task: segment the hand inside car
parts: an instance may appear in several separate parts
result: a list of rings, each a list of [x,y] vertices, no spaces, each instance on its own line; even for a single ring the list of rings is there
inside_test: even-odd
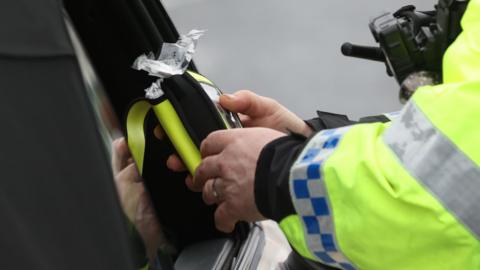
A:
[[[143,181],[130,154],[127,144],[124,138],[116,139],[112,144],[112,167],[115,178],[115,183],[123,210],[130,222],[132,222],[144,241],[148,257],[152,260],[156,257],[156,253],[159,248],[166,248],[168,244],[164,236],[147,192],[144,186]]]

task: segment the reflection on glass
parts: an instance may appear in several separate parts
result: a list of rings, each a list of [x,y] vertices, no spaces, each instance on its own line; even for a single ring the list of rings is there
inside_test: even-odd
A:
[[[219,103],[219,98],[222,94],[222,92],[217,88],[205,83],[201,83],[201,85],[214,104],[218,112],[227,128],[241,128],[242,126],[237,114],[231,112],[224,109]]]

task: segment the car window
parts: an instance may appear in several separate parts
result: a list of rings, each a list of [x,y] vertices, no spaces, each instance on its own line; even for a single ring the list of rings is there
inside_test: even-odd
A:
[[[111,157],[111,147],[113,139],[122,136],[118,120],[103,87],[96,74],[91,63],[71,22],[67,15],[65,15],[65,20],[67,27],[77,58],[85,86],[86,92],[93,109],[95,119],[97,123],[98,131],[102,138],[105,148]]]

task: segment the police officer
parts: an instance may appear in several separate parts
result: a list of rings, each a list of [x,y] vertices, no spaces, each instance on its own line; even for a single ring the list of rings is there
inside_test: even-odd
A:
[[[246,91],[221,97],[221,105],[240,114],[247,129],[216,131],[205,139],[201,146],[203,161],[193,177],[187,178],[186,183],[191,189],[202,192],[206,203],[219,205],[214,216],[218,229],[227,232],[232,231],[237,220],[254,221],[270,218],[277,221],[295,250],[308,260],[343,269],[480,269],[480,52],[480,0],[471,0],[462,19],[463,31],[445,53],[443,60],[443,85],[420,87],[393,122],[349,125],[331,128],[351,123],[341,117],[320,117],[308,125],[275,101]],[[168,161],[169,168],[181,170],[183,164],[173,155]]]

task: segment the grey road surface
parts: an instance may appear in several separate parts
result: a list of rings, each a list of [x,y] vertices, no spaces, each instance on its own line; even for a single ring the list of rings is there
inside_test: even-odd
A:
[[[428,10],[433,8],[434,0],[370,0],[366,1],[346,0],[163,0],[164,3],[179,31],[185,33],[192,29],[208,29],[207,34],[200,40],[198,49],[194,59],[201,72],[213,80],[226,92],[233,92],[239,89],[250,89],[260,94],[272,97],[278,100],[303,118],[313,117],[316,109],[347,114],[354,119],[364,116],[399,110],[401,106],[397,99],[398,87],[394,79],[386,76],[384,64],[343,57],[340,52],[340,45],[346,41],[360,44],[375,45],[367,24],[370,19],[386,11],[393,11],[407,4],[415,4],[419,9]]]

